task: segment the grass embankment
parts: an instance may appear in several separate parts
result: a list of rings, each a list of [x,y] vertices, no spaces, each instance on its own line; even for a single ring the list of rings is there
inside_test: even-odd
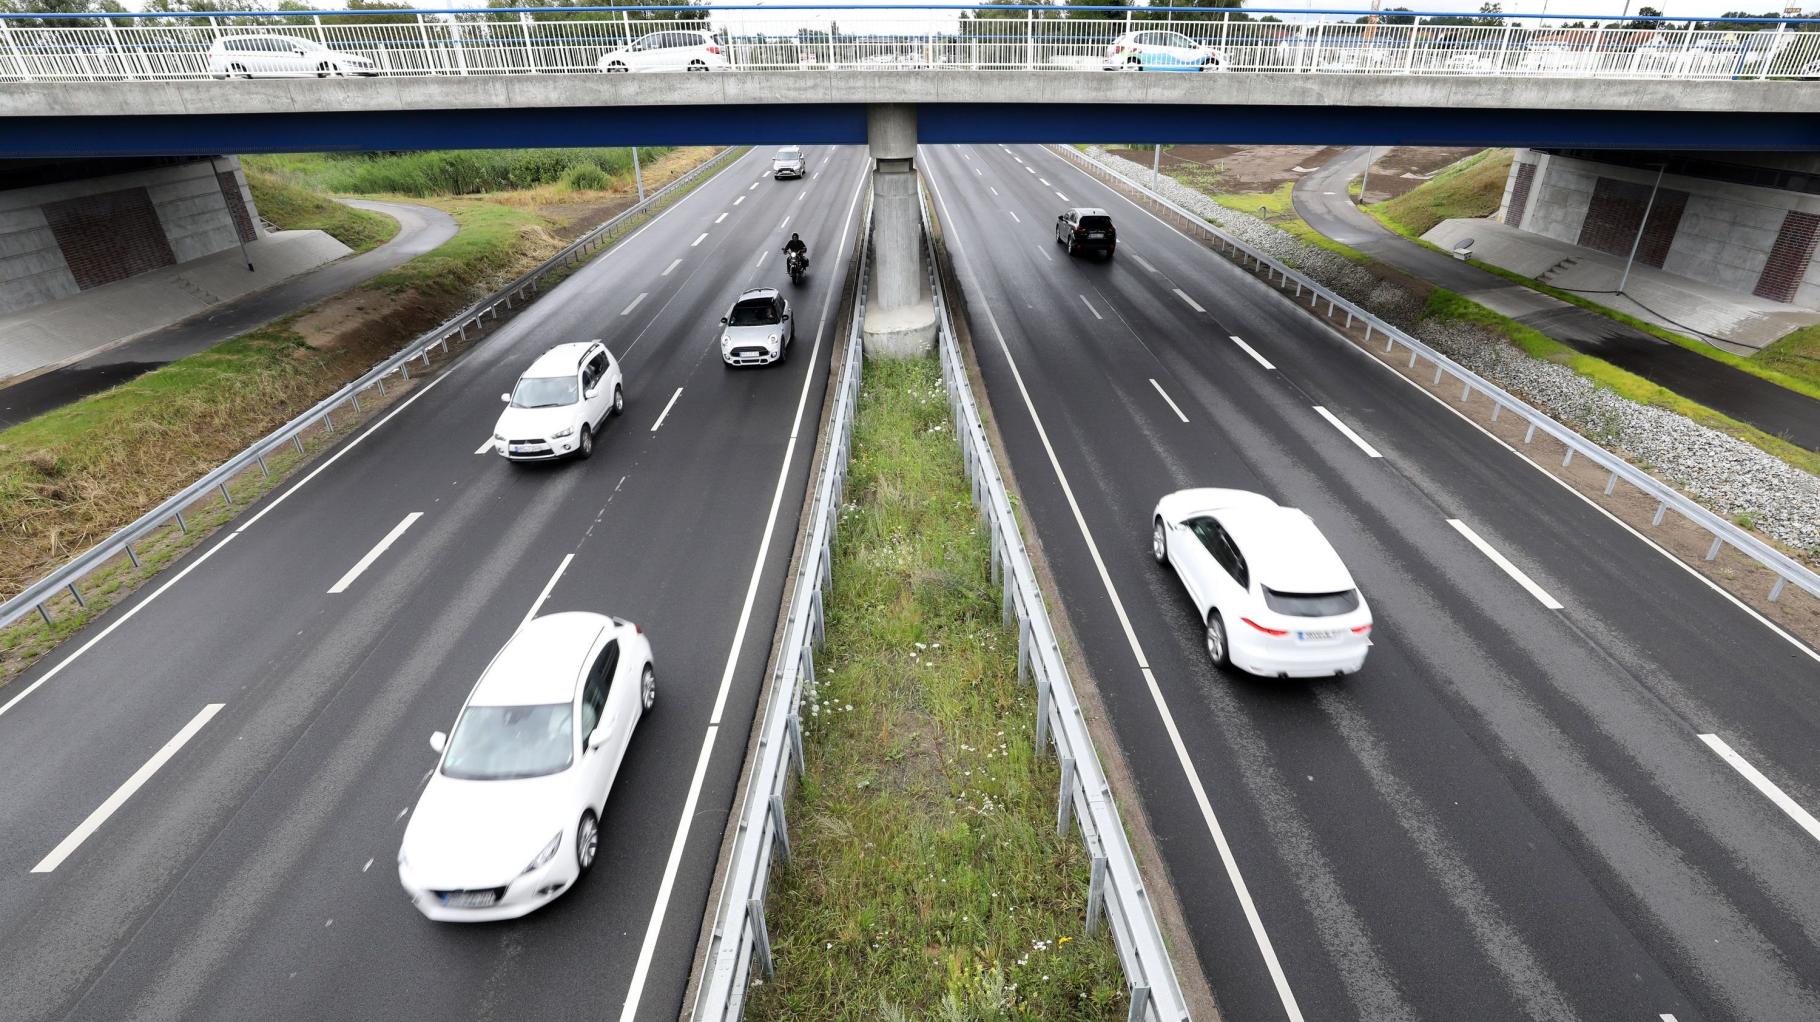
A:
[[[1487,149],[1441,169],[1432,179],[1399,196],[1364,207],[1387,227],[1407,237],[1417,239],[1446,219],[1489,217],[1499,209],[1514,153],[1509,149]]]
[[[1000,625],[999,595],[988,574],[988,541],[972,506],[936,362],[868,362],[856,424],[849,493],[837,538],[819,688],[805,712],[805,776],[790,811],[794,863],[778,872],[766,914],[778,968],[775,979],[754,990],[745,1015],[753,1020],[954,1019],[1123,1019],[1127,1001],[1115,951],[1104,931],[1092,940],[1081,937],[1090,866],[1075,834],[1055,835],[1057,764],[1033,750],[1035,697],[1016,677],[1016,635]]]
[[[399,228],[397,221],[380,213],[353,208],[286,181],[272,174],[246,166],[243,170],[259,213],[283,230],[322,230],[357,253],[367,251],[391,239]]]
[[[596,148],[463,150],[370,154],[288,154],[246,157],[243,162],[269,175],[313,191],[343,194],[412,196],[417,197],[470,195],[557,186],[572,190],[604,190],[632,174],[632,156],[630,148]],[[648,167],[670,151],[664,147],[641,148],[640,158]]]

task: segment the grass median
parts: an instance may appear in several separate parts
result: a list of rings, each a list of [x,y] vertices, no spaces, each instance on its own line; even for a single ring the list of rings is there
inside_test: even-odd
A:
[[[778,869],[766,913],[778,974],[753,992],[745,1017],[755,1020],[946,1019],[1123,1019],[1127,1000],[1115,949],[1103,929],[1095,939],[1082,936],[1089,864],[1075,831],[1056,835],[1057,764],[1034,750],[1035,691],[1017,678],[1015,633],[1001,626],[998,590],[989,577],[989,545],[971,501],[936,362],[872,361],[865,366],[846,505],[841,510],[819,683],[805,704],[805,774],[790,809],[794,862]]]

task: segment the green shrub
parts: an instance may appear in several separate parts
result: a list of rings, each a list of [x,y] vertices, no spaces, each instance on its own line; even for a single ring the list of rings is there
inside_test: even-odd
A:
[[[562,177],[563,186],[572,190],[603,190],[611,187],[612,179],[608,173],[597,164],[592,162],[582,162],[570,166]]]
[[[465,195],[564,184],[571,173],[589,173],[582,167],[591,167],[608,178],[608,184],[588,187],[610,187],[613,180],[631,174],[631,150],[622,148],[509,149],[293,155],[249,158],[248,163],[284,177],[297,185],[324,192],[347,194],[391,194],[418,197]],[[650,162],[670,151],[664,147],[643,147],[640,158]]]

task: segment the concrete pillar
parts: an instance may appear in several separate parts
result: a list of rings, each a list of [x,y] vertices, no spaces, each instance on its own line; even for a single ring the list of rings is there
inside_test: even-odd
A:
[[[868,139],[873,165],[873,280],[863,332],[867,355],[889,357],[918,357],[932,350],[936,324],[923,261],[919,196],[915,166],[916,144],[916,107],[906,104],[877,104],[868,107]]]

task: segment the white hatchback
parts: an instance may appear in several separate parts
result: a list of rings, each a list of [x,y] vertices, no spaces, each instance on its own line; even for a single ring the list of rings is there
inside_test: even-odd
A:
[[[372,76],[378,74],[370,58],[331,49],[318,42],[301,37],[273,34],[238,34],[215,38],[210,47],[207,59],[207,72],[216,78],[245,77]]]
[[[1179,32],[1155,30],[1127,32],[1115,38],[1104,52],[1105,69],[1136,71],[1217,71],[1225,69],[1226,59],[1222,52]]]
[[[676,30],[649,33],[629,44],[610,50],[598,59],[597,68],[603,72],[658,71],[695,71],[728,70],[727,45],[712,32],[704,30]]]
[[[1372,614],[1344,564],[1309,516],[1300,510],[1280,506],[1266,496],[1242,490],[1202,488],[1169,493],[1158,502],[1153,519],[1152,550],[1157,562],[1172,565],[1193,600],[1204,629],[1206,649],[1217,668],[1230,664],[1255,675],[1271,677],[1326,677],[1359,671],[1371,645]]]
[[[492,439],[497,453],[513,461],[549,460],[571,455],[584,459],[591,457],[596,435],[607,417],[620,414],[624,407],[622,367],[599,340],[558,345],[539,357],[520,377],[512,391],[501,396],[508,406],[497,420]]]
[[[407,825],[397,859],[399,880],[413,903],[428,918],[446,921],[488,921],[520,917],[561,895],[592,867],[598,853],[600,817],[638,721],[655,703],[655,682],[651,646],[634,624],[595,613],[565,612],[537,618],[524,625],[494,657],[471,692],[450,735],[435,731],[430,744],[441,755]]]

